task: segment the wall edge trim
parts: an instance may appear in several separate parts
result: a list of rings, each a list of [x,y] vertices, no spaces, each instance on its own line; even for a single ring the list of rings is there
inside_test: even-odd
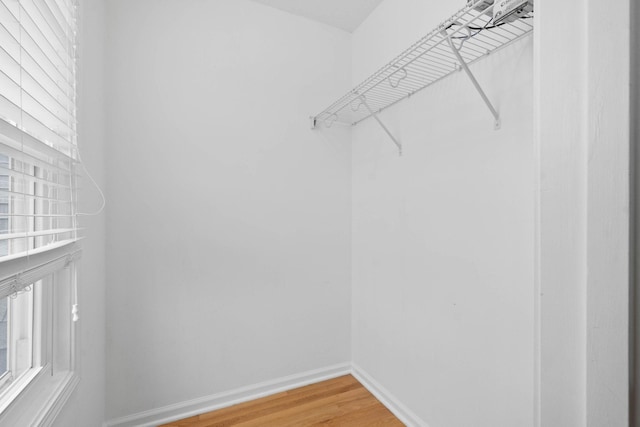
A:
[[[160,424],[171,422],[268,396],[281,392],[335,378],[344,375],[351,374],[372,394],[403,423],[408,427],[429,427],[429,425],[405,405],[357,364],[344,363],[283,377],[276,379],[174,404],[110,420],[104,423],[102,427],[155,427]]]
[[[355,363],[352,363],[352,375],[388,409],[403,423],[408,427],[429,427],[429,424],[423,420],[416,414],[407,407],[396,397],[383,386],[379,383],[363,369]]]
[[[347,362],[279,378],[235,389],[158,408],[110,420],[104,423],[103,427],[154,427],[160,424],[171,422],[242,403],[300,387],[346,375],[351,374],[351,364]]]

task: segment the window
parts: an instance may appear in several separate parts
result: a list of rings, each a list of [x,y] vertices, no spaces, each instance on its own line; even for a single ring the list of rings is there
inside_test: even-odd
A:
[[[4,315],[3,342],[5,350],[3,355],[3,359],[0,363],[0,393],[8,388],[28,370],[34,367],[33,353],[32,349],[34,341],[33,333],[34,313],[34,294],[41,292],[40,283],[32,284],[33,292],[25,292],[12,297],[5,297],[2,301],[2,305],[5,310]]]
[[[0,425],[40,425],[43,418],[64,402],[78,381],[75,372],[74,328],[75,284],[75,264],[80,252],[76,251],[59,257],[0,281],[0,294],[14,292],[0,301],[0,349]],[[14,408],[15,403],[19,409],[25,403],[30,410],[26,411]],[[50,392],[57,389],[56,394]]]
[[[78,159],[76,128],[76,0],[0,0],[0,425],[38,425],[50,422],[75,386],[74,315],[77,306],[75,268],[80,251],[76,215],[76,186]]]

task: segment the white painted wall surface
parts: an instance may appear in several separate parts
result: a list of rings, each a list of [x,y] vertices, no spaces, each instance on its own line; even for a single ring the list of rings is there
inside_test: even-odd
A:
[[[631,417],[631,427],[640,427],[640,338],[638,334],[640,330],[640,149],[639,145],[640,139],[640,120],[632,120],[632,157],[633,161],[631,171],[634,176],[631,206],[633,207],[632,235],[633,239],[631,266],[634,272],[632,295],[634,299],[631,306],[633,310],[631,320],[632,347],[633,364],[631,374],[632,400],[630,401]],[[632,62],[631,75],[631,95],[632,99],[631,118],[640,116],[640,5],[636,2],[631,2],[631,58]]]
[[[347,33],[245,0],[112,0],[107,3],[107,89],[109,186],[108,253],[109,261],[107,375],[107,420],[350,360],[350,148],[348,131],[310,132],[308,116],[332,100],[335,93],[348,90],[350,83],[350,45]]]
[[[362,123],[353,132],[353,360],[431,427],[525,427],[533,425],[533,250],[534,204],[533,93],[532,40],[531,36],[475,64],[471,68],[502,115],[503,130],[493,131],[493,119],[465,74],[458,73],[380,115],[405,146],[403,157],[398,157],[395,147],[373,120]],[[423,35],[458,7],[446,2],[415,0],[386,0],[353,35],[355,84]]]
[[[96,217],[81,217],[80,223],[86,237],[82,242],[83,254],[78,273],[80,321],[76,324],[80,384],[56,420],[55,427],[99,427],[104,420],[106,387],[105,375],[106,241],[106,211]],[[78,104],[79,108],[79,145],[83,161],[93,177],[104,189],[106,184],[104,94],[103,76],[104,66],[104,0],[81,0],[80,5],[80,39]],[[97,191],[85,174],[80,183],[79,208],[80,212],[95,212],[100,206],[101,200]]]
[[[538,327],[539,336],[536,347],[538,353],[537,392],[537,425],[548,427],[562,426],[573,427],[586,426],[586,206],[587,182],[585,131],[586,101],[586,40],[581,30],[587,16],[581,0],[563,2],[541,1],[536,4],[537,23],[535,32],[536,78],[536,124],[539,131],[536,137],[538,194],[537,249],[536,272]],[[558,38],[558,29],[568,19],[574,20],[577,29]]]
[[[539,191],[539,217],[537,235],[537,312],[539,321],[536,398],[538,425],[545,427],[623,427],[628,425],[629,228],[629,129],[629,50],[629,1],[620,1],[612,8],[596,0],[559,2],[543,0],[536,3],[536,96]],[[570,19],[574,30],[558,38],[558,28],[564,27]]]
[[[586,26],[589,43],[587,72],[588,98],[587,120],[588,174],[587,213],[587,418],[589,427],[625,427],[629,425],[629,332],[630,238],[630,182],[631,124],[638,121],[638,116],[630,116],[630,96],[631,46],[631,26],[630,13],[632,0],[620,0],[614,8],[597,0],[589,0]]]

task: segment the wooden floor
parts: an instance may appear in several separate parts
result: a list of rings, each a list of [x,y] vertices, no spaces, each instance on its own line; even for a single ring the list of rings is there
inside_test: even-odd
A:
[[[348,375],[339,378],[307,386],[227,408],[167,424],[163,427],[219,427],[236,426],[285,427],[318,426],[405,426],[353,377]]]

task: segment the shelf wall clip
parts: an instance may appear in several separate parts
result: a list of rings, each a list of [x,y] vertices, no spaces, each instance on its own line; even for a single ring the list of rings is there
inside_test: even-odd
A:
[[[364,106],[371,115],[378,123],[393,142],[398,149],[400,157],[402,154],[402,145],[386,126],[378,116],[378,114],[372,110],[368,104],[364,95],[360,95],[357,99],[361,102],[356,106],[351,105],[354,111],[359,110],[360,106]]]
[[[460,66],[465,72],[473,84],[483,100],[489,109],[495,120],[494,123],[494,129],[498,131],[501,127],[501,120],[499,114],[485,93],[477,80],[460,54],[460,49],[456,47],[445,29],[441,33],[448,43],[451,49],[458,61]],[[462,42],[460,48],[462,48],[463,44]]]

